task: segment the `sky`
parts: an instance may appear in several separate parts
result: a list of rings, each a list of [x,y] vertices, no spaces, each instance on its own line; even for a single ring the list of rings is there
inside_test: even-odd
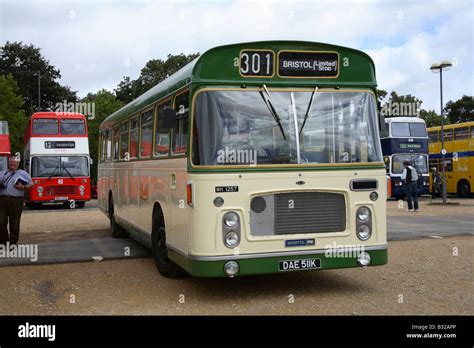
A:
[[[391,2],[385,0],[375,1],[246,1],[242,0],[208,1],[81,0],[77,1],[40,0],[36,1],[0,0],[0,47],[7,41],[20,41],[40,47],[43,56],[61,72],[61,84],[69,86],[81,97],[104,88],[112,91],[125,75],[136,79],[149,59],[164,59],[169,54],[203,52],[218,45],[261,40],[300,40],[329,43],[359,49],[369,54],[375,62],[379,88],[396,92],[401,95],[411,94],[423,100],[422,108],[440,111],[439,76],[430,71],[431,64],[447,59],[453,63],[453,68],[443,74],[444,101],[460,99],[463,95],[474,95],[474,1],[447,0],[433,1],[420,0]]]

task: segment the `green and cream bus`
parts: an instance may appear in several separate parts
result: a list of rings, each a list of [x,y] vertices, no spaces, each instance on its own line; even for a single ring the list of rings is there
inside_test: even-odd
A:
[[[150,248],[160,274],[169,277],[178,277],[188,273],[197,277],[225,277],[306,270],[383,265],[387,263],[386,218],[386,177],[379,137],[380,120],[376,100],[375,64],[366,53],[349,48],[319,43],[295,41],[268,41],[227,45],[211,49],[104,120],[100,127],[98,196],[100,208],[109,217],[112,237],[130,236]]]

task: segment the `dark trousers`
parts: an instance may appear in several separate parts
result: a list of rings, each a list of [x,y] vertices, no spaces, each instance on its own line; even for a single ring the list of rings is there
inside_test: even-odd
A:
[[[409,210],[413,209],[413,204],[415,210],[419,209],[418,202],[418,191],[417,184],[416,180],[406,184],[406,192],[408,207]]]
[[[16,197],[0,196],[0,244],[6,244],[7,241],[11,244],[17,244],[19,238],[20,230],[20,221],[23,208],[24,201],[24,197]],[[7,225],[10,225],[8,230]]]
[[[432,194],[431,192],[432,199],[435,199],[436,198],[436,194],[439,193],[441,196],[441,184],[434,183],[432,186]]]

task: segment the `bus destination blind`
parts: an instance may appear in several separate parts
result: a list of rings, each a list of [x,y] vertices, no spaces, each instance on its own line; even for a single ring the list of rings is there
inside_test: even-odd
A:
[[[283,51],[279,53],[278,75],[284,77],[336,77],[338,74],[338,54],[331,52],[305,52]]]

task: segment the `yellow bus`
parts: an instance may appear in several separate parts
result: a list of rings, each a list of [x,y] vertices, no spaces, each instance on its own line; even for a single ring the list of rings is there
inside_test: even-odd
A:
[[[452,124],[444,126],[444,138],[446,173],[446,192],[452,194],[457,194],[462,197],[469,197],[474,191],[474,122],[464,122],[466,123]],[[432,127],[428,129],[430,168],[437,167],[440,173],[442,172],[441,153],[442,148],[441,141],[441,127]]]
[[[151,248],[158,271],[164,276],[174,278],[188,273],[197,277],[226,277],[283,272],[383,265],[387,263],[386,215],[387,182],[379,137],[380,123],[376,100],[375,66],[370,57],[361,51],[327,44],[296,41],[265,41],[221,46],[209,50],[180,70],[104,120],[100,127],[100,151],[98,179],[98,197],[100,209],[109,217],[111,233],[115,238],[128,235]]]

